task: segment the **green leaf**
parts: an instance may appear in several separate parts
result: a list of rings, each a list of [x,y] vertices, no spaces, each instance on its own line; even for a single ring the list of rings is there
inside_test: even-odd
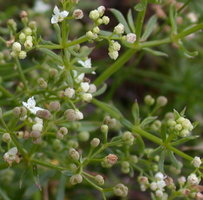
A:
[[[172,143],[171,144],[171,145],[176,146],[180,145],[181,144],[185,143],[191,140],[193,140],[199,138],[199,136],[190,136],[188,137],[182,138],[177,141],[176,141]]]
[[[71,69],[78,71],[76,72],[85,73],[90,73],[95,71],[97,67],[88,68],[82,67],[74,67]]]
[[[144,48],[142,49],[148,52],[153,55],[157,56],[161,56],[168,57],[168,55],[166,53],[159,51],[148,48]]]
[[[147,40],[149,36],[150,36],[154,29],[157,22],[157,18],[156,15],[153,15],[149,20],[146,26],[146,28],[144,32],[142,37],[141,38],[142,42],[143,41]]]
[[[160,155],[159,164],[158,162],[158,167],[160,171],[160,172],[164,173],[164,168],[165,154],[165,150],[163,150]]]
[[[129,27],[122,13],[121,12],[117,10],[112,8],[111,10],[110,8],[110,10],[121,24],[123,24],[125,28],[125,31],[127,34],[131,32]]]
[[[174,116],[176,120],[182,116],[174,109],[173,112]]]
[[[179,162],[176,158],[173,152],[171,151],[167,152],[169,153],[169,156],[171,161],[174,166],[175,167],[179,169],[181,168],[181,166]]]
[[[136,143],[138,148],[138,152],[141,157],[144,153],[145,145],[145,144],[141,136],[137,134],[136,137]]]
[[[65,195],[65,186],[67,179],[66,181],[67,178],[62,174],[59,182],[58,189],[56,196],[56,200],[60,200],[64,199]]]
[[[60,56],[59,56],[52,51],[48,49],[43,48],[39,48],[40,51],[44,53],[50,57],[56,62],[61,65],[63,65],[63,62]]]
[[[68,170],[64,170],[60,172],[65,176],[68,176],[69,177],[73,175],[74,174],[70,171]]]
[[[132,113],[134,120],[135,125],[138,125],[140,121],[139,112],[139,106],[137,102],[137,101],[136,99],[132,107]]]
[[[174,5],[171,5],[170,8],[169,13],[169,17],[171,25],[172,30],[172,34],[177,34],[177,25],[176,21],[177,13],[176,9]]]
[[[157,116],[150,116],[146,118],[142,121],[140,126],[143,128],[144,128],[148,125],[150,124],[157,119]]]
[[[145,9],[145,5],[144,1],[139,2],[135,7],[134,5],[134,8],[135,10],[139,12],[143,11]]]
[[[102,94],[106,91],[107,87],[107,84],[105,83],[101,86],[103,87],[101,87],[94,93],[93,94],[94,98],[96,96],[98,96]]]
[[[129,9],[127,16],[128,23],[133,33],[135,33],[135,24],[133,18],[131,9]]]
[[[154,157],[155,155],[159,154],[163,151],[163,147],[161,146],[160,146],[155,149],[150,153],[150,157]]]
[[[186,49],[181,41],[179,39],[178,45],[179,43],[179,47],[183,52],[183,54],[188,58],[192,58],[198,55],[199,53],[200,52],[196,51],[191,52]]]

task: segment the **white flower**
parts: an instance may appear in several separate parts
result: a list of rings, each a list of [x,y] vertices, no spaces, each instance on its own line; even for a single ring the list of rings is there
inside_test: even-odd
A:
[[[88,82],[81,82],[80,86],[82,90],[82,92],[87,92],[89,90],[90,86]]]
[[[88,59],[84,61],[80,60],[77,62],[83,66],[83,67],[87,68],[91,68],[92,67],[91,58]],[[92,74],[96,74],[93,70]]]
[[[43,128],[43,124],[39,123],[37,123],[33,125],[32,128],[33,131],[37,131],[41,132]]]
[[[159,181],[157,181],[157,185],[158,189],[163,190],[163,189],[166,185],[165,181],[161,180]]]
[[[62,70],[66,67],[58,65],[57,67]]]
[[[57,6],[55,6],[54,11],[53,9],[54,14],[51,19],[51,23],[54,24],[60,22],[64,20],[64,18],[68,16],[69,12],[65,11],[61,11],[61,13]]]
[[[136,34],[132,33],[130,33],[126,35],[126,41],[129,43],[134,43],[136,40]]]
[[[88,93],[83,93],[85,94],[81,94],[83,95],[81,96],[84,101],[86,102],[90,102],[92,99],[92,94]]]
[[[159,181],[163,180],[164,179],[164,175],[160,172],[159,172],[155,174],[155,179]]]
[[[150,189],[154,191],[157,189],[157,183],[156,182],[152,182],[150,185]]]
[[[38,13],[43,13],[49,10],[50,9],[50,5],[45,3],[41,0],[36,0],[34,6],[33,10]]]
[[[198,156],[194,157],[194,159],[192,161],[192,165],[197,168],[199,168],[202,163],[201,159],[199,158],[201,157],[196,157]]]
[[[114,32],[117,34],[123,34],[125,29],[124,25],[120,23],[118,25],[114,27]]]
[[[200,181],[196,175],[196,174],[193,173],[189,175],[187,179],[188,183],[192,185],[198,185]]]
[[[77,120],[80,120],[84,118],[83,113],[78,110],[75,110],[75,115]]]
[[[29,98],[27,102],[22,102],[23,106],[27,108],[31,113],[36,114],[37,112],[37,111],[41,110],[45,110],[39,107],[36,107],[36,102],[34,98],[34,96],[30,98]]]
[[[11,166],[12,162],[17,161],[18,162],[17,156],[18,150],[16,147],[11,148],[8,152],[5,153],[3,157],[5,161],[9,163]]]
[[[85,74],[84,73],[78,74],[79,73],[75,70],[73,70],[73,75],[76,82],[79,83],[82,81],[83,81]]]
[[[191,22],[196,23],[198,20],[198,16],[194,13],[192,12],[188,14],[187,17]]]
[[[71,98],[75,95],[75,90],[74,89],[69,87],[70,88],[66,88],[64,94],[66,97]]]
[[[159,198],[163,197],[163,191],[159,190],[158,189],[155,193],[158,198],[159,196]]]

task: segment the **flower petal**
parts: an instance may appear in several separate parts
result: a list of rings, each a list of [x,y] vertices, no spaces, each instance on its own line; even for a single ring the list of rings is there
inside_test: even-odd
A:
[[[27,102],[28,106],[31,107],[35,107],[36,103],[35,98],[34,100],[34,96],[30,98],[29,98]]]
[[[57,6],[55,6],[53,11],[55,15],[59,15],[60,13],[60,11]]]
[[[54,24],[58,23],[58,16],[54,15],[53,15],[51,19],[51,23]]]
[[[69,12],[65,11],[61,11],[63,12],[60,12],[60,16],[64,18],[68,16]]]
[[[91,62],[91,58],[90,58],[86,60],[85,63],[85,67],[87,68],[91,68],[92,66]]]

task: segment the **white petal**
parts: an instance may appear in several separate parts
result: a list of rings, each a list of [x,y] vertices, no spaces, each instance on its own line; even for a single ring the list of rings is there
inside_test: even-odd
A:
[[[26,102],[22,102],[23,106],[27,108],[28,108],[28,104]]]
[[[59,15],[60,13],[60,11],[57,6],[55,6],[53,11],[55,15]]]
[[[76,81],[77,83],[81,82],[84,78],[85,75],[86,74],[82,73],[78,76],[77,75]]]
[[[39,107],[34,107],[29,109],[31,113],[36,114],[37,112],[37,111],[41,110],[45,110]]]
[[[52,15],[51,22],[53,24],[59,23],[58,22],[58,16],[54,15],[53,17]]]
[[[65,11],[61,11],[63,12],[60,12],[60,16],[64,18],[68,16],[69,12]]]
[[[30,98],[29,98],[27,102],[28,106],[33,107],[35,107],[36,103],[35,98],[34,100],[34,96]]]
[[[87,68],[91,68],[92,64],[91,63],[91,58],[90,58],[86,60],[85,63],[85,67]]]
[[[58,68],[63,70],[64,68],[64,66],[62,66],[58,65]]]
[[[11,148],[9,151],[8,151],[10,155],[15,155],[19,152],[18,151],[16,147]]]
[[[84,68],[85,66],[85,62],[84,62],[81,60],[79,60],[78,63],[82,65]]]

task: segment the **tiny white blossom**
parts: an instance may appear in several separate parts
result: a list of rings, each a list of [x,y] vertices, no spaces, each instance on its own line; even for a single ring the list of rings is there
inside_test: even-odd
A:
[[[92,67],[91,58],[88,59],[84,61],[80,60],[77,62],[83,66],[83,67],[87,68],[91,68]],[[93,70],[92,74],[96,74]]]
[[[54,13],[54,14],[51,19],[51,23],[54,24],[55,24],[64,20],[64,18],[68,16],[69,12],[65,11],[61,11],[61,13],[59,9],[56,5],[53,11]]]
[[[192,12],[188,14],[187,17],[191,22],[196,23],[198,20],[198,18],[196,14]]]
[[[43,13],[49,10],[50,9],[50,5],[45,3],[41,0],[36,0],[34,6],[33,10],[38,13]]]
[[[36,107],[36,102],[34,98],[34,96],[30,98],[29,98],[27,102],[22,102],[23,106],[27,108],[31,113],[35,114],[38,112],[36,111],[43,110],[45,109],[38,107]]]
[[[11,148],[8,152],[5,153],[3,157],[5,161],[9,163],[10,166],[14,161],[19,162],[18,155],[17,157],[18,149],[15,147]]]
[[[82,92],[87,92],[89,90],[90,86],[88,82],[81,82],[80,86],[82,90]]]
[[[57,67],[62,70],[66,67],[58,65]]]
[[[187,179],[188,183],[192,185],[198,185],[200,181],[196,175],[196,174],[193,173],[189,175]]]
[[[155,174],[155,179],[160,181],[164,179],[164,175],[160,172],[159,172]]]
[[[82,81],[83,81],[85,74],[83,73],[79,74],[76,70],[73,70],[73,75],[76,82],[79,83]]]
[[[130,43],[134,43],[136,40],[136,34],[132,33],[130,33],[126,35],[126,41]]]
[[[192,165],[197,168],[199,168],[202,163],[201,159],[199,158],[201,157],[196,157],[198,156],[194,157],[194,159],[192,161]]]

